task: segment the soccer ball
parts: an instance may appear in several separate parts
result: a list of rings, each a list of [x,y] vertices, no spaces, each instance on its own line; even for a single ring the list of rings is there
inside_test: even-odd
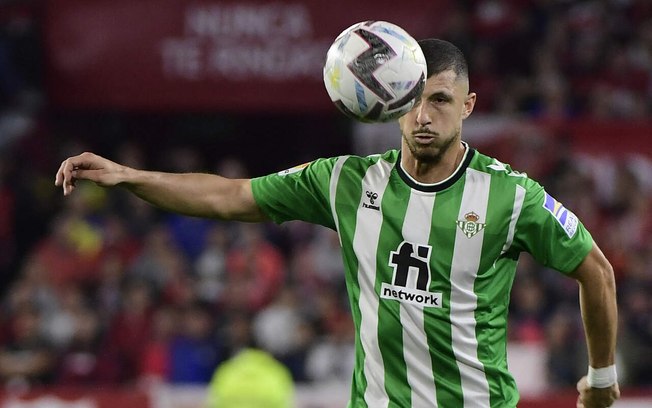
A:
[[[425,57],[417,41],[401,27],[385,21],[368,21],[355,24],[343,31],[335,40],[328,51],[323,71],[324,83],[329,96],[339,110],[351,118],[364,122],[385,122],[393,120],[408,112],[422,92],[425,85],[427,71]]]

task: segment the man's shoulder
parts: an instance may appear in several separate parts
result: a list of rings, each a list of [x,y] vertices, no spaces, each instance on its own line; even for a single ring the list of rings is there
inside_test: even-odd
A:
[[[380,154],[374,154],[366,156],[362,156],[351,154],[318,158],[269,175],[270,176],[293,176],[289,178],[299,177],[303,174],[320,174],[324,172],[328,173],[332,172],[334,168],[339,167],[344,171],[364,171],[375,164],[380,160],[393,164],[396,163],[399,153],[397,150],[390,150]]]
[[[344,166],[349,169],[365,169],[376,164],[381,160],[388,163],[393,164],[397,162],[399,155],[399,150],[389,150],[383,153],[372,154],[366,156],[354,155],[348,155],[338,157],[346,160]]]
[[[497,180],[501,180],[505,182],[519,184],[527,188],[539,186],[537,182],[529,177],[527,173],[513,168],[509,163],[504,162],[499,159],[482,153],[476,150],[474,158],[469,167],[475,170],[490,174],[493,177]]]
[[[399,151],[394,149],[387,151],[383,153],[379,153],[371,154],[366,156],[352,155],[349,156],[349,159],[360,163],[374,164],[378,162],[378,160],[383,160],[392,163],[396,162],[399,156]]]

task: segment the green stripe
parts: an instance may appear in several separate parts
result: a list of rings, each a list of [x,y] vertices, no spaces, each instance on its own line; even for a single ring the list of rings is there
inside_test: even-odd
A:
[[[400,302],[386,299],[379,302],[378,325],[378,340],[385,367],[385,388],[390,402],[389,407],[411,407],[411,391],[407,378],[407,367],[404,359],[403,342],[402,334],[403,330],[400,319]],[[376,293],[380,293],[382,282],[392,282],[393,269],[389,264],[390,253],[398,248],[403,239],[401,228],[402,223],[396,224],[396,219],[404,219],[411,191],[401,183],[396,183],[398,176],[393,169],[389,183],[383,195],[382,210],[385,215],[380,232],[380,238],[377,250],[377,272],[375,286]],[[392,217],[386,215],[391,213]]]
[[[505,179],[493,176],[491,180],[483,245],[479,270],[483,272],[475,281],[474,291],[478,296],[478,308],[475,313],[476,321],[476,336],[478,343],[478,357],[488,371],[486,376],[489,386],[491,406],[498,406],[517,397],[513,380],[507,371],[507,359],[506,355],[507,341],[507,311],[509,304],[509,293],[514,277],[515,261],[507,258],[499,259],[495,269],[493,264],[501,252],[507,237],[515,195],[516,184],[505,182]],[[505,395],[511,393],[515,395]]]
[[[436,197],[429,243],[433,247],[431,256],[432,276],[430,291],[435,292],[442,292],[442,309],[426,308],[425,331],[428,335],[428,341],[433,367],[433,374],[437,391],[437,401],[439,407],[463,407],[463,401],[460,374],[452,348],[452,339],[450,317],[448,313],[450,309],[450,266],[452,262],[453,249],[457,227],[455,221],[459,212],[464,184],[464,177],[449,189],[438,193]]]
[[[358,261],[353,251],[352,243],[357,223],[357,207],[351,207],[351,203],[359,203],[362,192],[362,178],[372,163],[349,159],[343,166],[338,183],[335,203],[339,222],[338,231],[342,244],[342,251],[345,268],[345,278],[351,309],[353,321],[356,328],[355,333],[356,362],[351,385],[351,399],[350,406],[357,408],[368,408],[364,398],[364,391],[367,386],[367,382],[364,373],[364,362],[365,354],[360,339],[361,312],[359,306],[360,288],[357,275],[358,267]],[[353,165],[364,170],[351,171],[347,169]]]

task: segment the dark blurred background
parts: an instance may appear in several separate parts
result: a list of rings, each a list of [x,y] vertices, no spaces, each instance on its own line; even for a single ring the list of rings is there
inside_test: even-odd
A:
[[[286,364],[300,388],[336,383],[347,395],[353,359],[353,334],[337,238],[332,231],[301,223],[248,225],[187,218],[160,212],[118,189],[106,190],[82,183],[73,196],[64,199],[52,182],[62,159],[88,149],[134,167],[171,171],[206,171],[233,177],[251,177],[278,171],[315,158],[343,154],[367,154],[400,145],[396,126],[354,124],[334,109],[322,85],[321,66],[327,48],[338,33],[358,20],[381,19],[400,24],[417,38],[436,36],[454,42],[468,55],[472,89],[479,94],[474,115],[465,123],[465,137],[471,144],[529,174],[582,219],[616,268],[620,306],[619,365],[622,388],[633,395],[649,393],[652,386],[652,159],[652,2],[645,0],[522,0],[414,1],[330,1],[327,8],[319,1],[239,2],[234,1],[128,0],[0,0],[0,378],[6,394],[84,385],[89,390],[160,384],[205,386],[218,364],[245,346],[258,345]],[[511,363],[525,398],[570,391],[587,366],[575,283],[523,256],[512,295],[510,322]]]

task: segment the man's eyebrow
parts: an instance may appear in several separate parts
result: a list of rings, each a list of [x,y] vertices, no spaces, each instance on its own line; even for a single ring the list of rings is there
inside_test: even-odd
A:
[[[453,99],[453,95],[447,92],[443,91],[437,91],[439,92],[435,92],[428,97],[428,100],[431,100],[442,99],[446,101],[450,101]]]

